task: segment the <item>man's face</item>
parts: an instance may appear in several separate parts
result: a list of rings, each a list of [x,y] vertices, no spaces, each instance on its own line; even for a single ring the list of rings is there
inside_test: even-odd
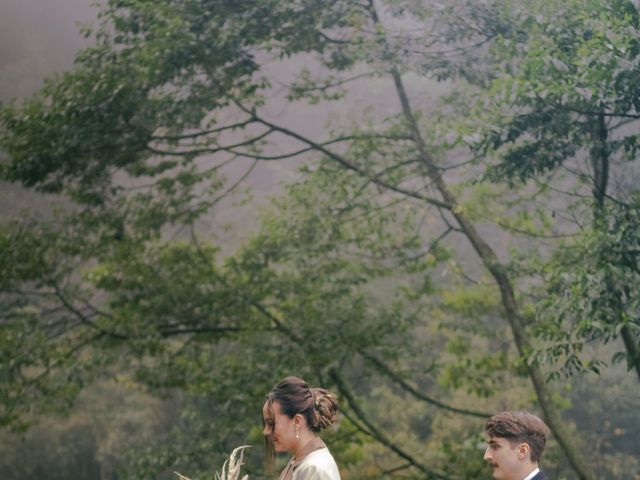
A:
[[[509,442],[507,439],[498,437],[489,437],[488,444],[484,456],[484,460],[488,462],[493,469],[493,478],[497,480],[523,480],[520,476],[522,472],[524,456],[519,444]]]

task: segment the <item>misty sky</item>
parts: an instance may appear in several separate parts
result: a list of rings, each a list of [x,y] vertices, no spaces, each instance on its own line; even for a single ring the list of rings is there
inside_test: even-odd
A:
[[[12,100],[28,97],[40,88],[45,77],[68,70],[72,64],[76,52],[84,46],[91,45],[91,41],[82,37],[79,32],[80,24],[93,21],[98,11],[93,5],[97,0],[0,0],[0,102],[6,103]],[[0,222],[18,214],[24,209],[36,210],[48,212],[55,203],[56,197],[44,196],[28,191],[16,184],[0,182]],[[248,183],[269,195],[281,178],[287,174],[277,165],[262,165],[254,171]],[[245,171],[246,165],[242,162],[238,162],[238,166],[230,168],[232,179]]]
[[[74,53],[86,42],[78,33],[78,22],[85,22],[93,19],[96,11],[90,6],[95,0],[0,0],[0,101],[7,102],[13,98],[27,96],[35,91],[42,83],[42,79],[49,74],[66,70],[72,64]]]
[[[79,25],[95,19],[97,9],[91,5],[97,0],[0,0],[0,101],[5,103],[15,98],[27,98],[41,87],[44,78],[56,72],[64,72],[71,66],[76,52],[84,46],[90,45],[91,40],[84,39],[79,33]],[[312,116],[304,102],[290,103],[283,100],[264,109],[263,114],[285,125],[294,125],[302,132],[312,133],[322,129],[329,113],[339,105],[323,105],[316,107]],[[291,161],[265,163],[258,166],[247,181],[252,188],[255,196],[270,195],[282,181],[291,181],[296,160]],[[397,110],[398,104],[395,98],[384,93],[388,85],[381,81],[370,81],[368,89],[357,89],[350,93],[352,105],[368,104],[372,98],[376,98],[376,107],[385,115]],[[34,196],[15,185],[0,182],[0,219],[23,208],[34,206]],[[285,93],[280,86],[286,83],[288,75],[302,66],[291,61],[281,63],[268,71],[284,100]],[[229,168],[231,181],[242,174],[251,162],[238,161]],[[418,86],[424,90],[418,97],[421,101],[431,101],[429,97],[442,89],[433,83],[426,90],[422,81]],[[296,145],[283,138],[280,143],[282,151],[296,149]],[[342,108],[342,114],[349,116],[349,108]],[[411,81],[407,81],[407,87],[410,91],[414,86]],[[43,202],[47,207],[51,200]]]

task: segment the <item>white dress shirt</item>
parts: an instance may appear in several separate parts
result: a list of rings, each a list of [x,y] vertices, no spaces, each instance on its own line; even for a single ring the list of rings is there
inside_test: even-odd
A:
[[[530,480],[537,475],[540,471],[538,467],[537,467],[522,480]]]

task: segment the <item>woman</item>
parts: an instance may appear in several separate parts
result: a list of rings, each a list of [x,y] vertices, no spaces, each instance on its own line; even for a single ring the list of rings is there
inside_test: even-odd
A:
[[[273,452],[289,452],[292,457],[280,475],[279,480],[341,480],[335,461],[324,443],[317,435],[322,430],[335,422],[337,411],[337,400],[335,395],[327,390],[319,388],[310,388],[305,381],[298,377],[287,377],[269,393],[263,407],[264,434],[267,442],[268,450],[273,458]]]

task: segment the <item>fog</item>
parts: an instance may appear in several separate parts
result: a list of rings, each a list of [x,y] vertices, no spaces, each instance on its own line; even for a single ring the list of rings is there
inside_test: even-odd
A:
[[[42,85],[43,78],[56,72],[62,72],[72,64],[75,52],[88,42],[79,34],[79,25],[83,22],[89,22],[95,18],[96,10],[90,6],[94,0],[0,0],[0,98],[3,102],[30,95]]]
[[[2,4],[0,19],[0,103],[25,100],[42,86],[45,78],[68,70],[72,65],[75,54],[82,48],[91,45],[91,39],[85,39],[80,33],[81,25],[95,21],[98,10],[94,5],[95,0],[0,0]],[[281,190],[283,184],[295,180],[298,159],[276,162],[260,162],[243,183],[251,188],[251,206],[240,207],[232,201],[223,203],[216,216],[205,216],[200,221],[199,230],[209,233],[226,231],[225,225],[233,222],[241,238],[248,233],[247,227],[256,223],[256,206],[267,204],[272,196]],[[275,80],[268,104],[264,108],[263,114],[285,126],[294,127],[308,135],[321,131],[328,119],[345,116],[350,117],[360,115],[361,111],[353,111],[349,107],[332,104],[316,106],[312,113],[305,103],[286,102],[286,84],[307,63],[304,58],[297,57],[268,66],[269,76]],[[48,215],[52,207],[59,204],[58,199],[28,191],[18,185],[0,182],[0,219],[7,219],[26,209]],[[385,93],[389,85],[385,80],[371,82],[368,89],[350,91],[350,106],[370,104],[373,97],[377,115],[383,116],[397,110],[397,99]],[[429,104],[443,91],[443,85],[428,81],[428,89],[423,80],[414,79],[416,83],[407,81],[407,89],[419,88],[423,93],[418,97]],[[245,173],[252,163],[247,160],[239,159],[224,170],[231,184]],[[283,136],[278,146],[282,151],[295,150],[298,146]],[[229,239],[222,233],[223,243]]]

